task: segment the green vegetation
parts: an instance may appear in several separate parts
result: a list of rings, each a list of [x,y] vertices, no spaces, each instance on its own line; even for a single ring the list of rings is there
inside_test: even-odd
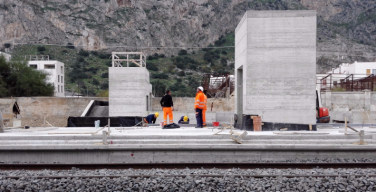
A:
[[[331,90],[333,92],[342,92],[346,91],[346,89],[341,87],[336,87]]]
[[[54,93],[54,87],[52,84],[46,83],[47,74],[40,71],[35,70],[27,66],[27,62],[7,62],[3,56],[0,56],[0,97],[8,97],[12,96],[16,97],[29,96],[52,96]]]
[[[234,32],[227,35],[220,37],[219,40],[209,47],[204,49],[186,50],[179,50],[178,55],[170,57],[167,57],[163,54],[156,53],[147,57],[147,68],[150,73],[150,79],[155,96],[163,96],[166,89],[171,89],[173,96],[194,96],[196,87],[200,85],[203,73],[233,73],[234,65],[234,48],[225,46],[234,46]],[[106,95],[105,92],[108,88],[108,69],[111,65],[111,54],[100,51],[89,51],[76,49],[70,42],[67,46],[48,46],[50,45],[40,46],[30,45],[16,46],[12,53],[14,60],[23,61],[26,55],[49,55],[51,60],[59,60],[65,64],[65,91],[77,92],[79,86],[81,91],[87,92],[91,96],[95,96]],[[135,67],[134,63],[130,63],[131,67]]]

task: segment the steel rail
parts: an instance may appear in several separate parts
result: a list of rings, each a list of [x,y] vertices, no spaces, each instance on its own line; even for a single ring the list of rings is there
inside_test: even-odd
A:
[[[236,177],[257,178],[272,178],[283,177],[287,178],[306,177],[319,177],[323,178],[328,177],[376,177],[376,175],[84,175],[86,176],[81,175],[59,176],[1,176],[0,174],[0,178],[5,179],[20,179],[24,178],[37,179],[56,179],[77,178],[85,179],[102,178],[143,178],[164,177],[180,177],[184,178],[189,177],[216,177],[216,178],[220,177],[224,178],[229,177]]]
[[[42,170],[46,169],[55,170],[69,170],[75,168],[90,170],[99,169],[151,169],[155,168],[166,169],[183,169],[188,168],[192,169],[196,168],[200,169],[201,168],[209,169],[213,168],[224,169],[238,168],[243,169],[271,168],[280,169],[298,168],[301,169],[324,168],[363,168],[361,169],[370,168],[376,168],[376,163],[128,163],[100,164],[27,164],[23,163],[17,164],[7,164],[3,163],[5,164],[0,164],[0,170]]]

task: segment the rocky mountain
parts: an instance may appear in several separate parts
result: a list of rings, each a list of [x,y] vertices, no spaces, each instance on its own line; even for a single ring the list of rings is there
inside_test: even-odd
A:
[[[196,47],[206,47],[228,33],[233,32],[240,19],[247,10],[282,10],[313,9],[318,11],[318,72],[322,72],[342,62],[363,61],[372,61],[376,59],[376,1],[372,0],[0,0],[0,44],[3,49],[11,50],[15,45],[30,44],[54,44],[64,46],[70,44],[83,49],[92,50],[120,51],[141,50],[149,53],[177,54],[181,48]],[[189,52],[195,50],[190,48]]]

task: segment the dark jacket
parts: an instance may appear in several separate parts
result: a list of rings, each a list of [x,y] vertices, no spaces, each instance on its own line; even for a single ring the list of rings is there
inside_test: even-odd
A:
[[[145,118],[147,123],[151,124],[155,124],[156,119],[155,116],[154,118],[155,114],[150,114],[152,115],[149,115]]]
[[[184,116],[182,116],[178,122],[178,124],[181,124],[181,122],[184,122]],[[187,121],[189,124],[190,119],[189,121],[189,117]]]
[[[162,107],[173,107],[173,105],[172,96],[170,95],[166,95],[161,99],[160,103]]]

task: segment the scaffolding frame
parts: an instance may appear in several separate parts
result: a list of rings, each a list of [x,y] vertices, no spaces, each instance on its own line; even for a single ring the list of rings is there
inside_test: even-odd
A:
[[[129,64],[130,62],[135,64],[140,67],[146,67],[146,56],[142,53],[144,52],[112,52],[112,67],[129,67]],[[124,65],[123,62],[126,62],[126,66],[122,66]]]

